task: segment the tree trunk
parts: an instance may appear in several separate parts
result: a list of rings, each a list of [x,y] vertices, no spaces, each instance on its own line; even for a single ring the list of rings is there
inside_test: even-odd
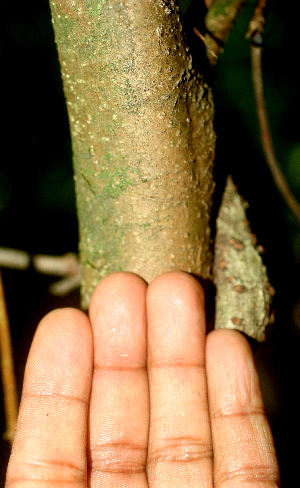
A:
[[[71,129],[79,224],[82,273],[82,304],[86,309],[94,287],[102,277],[114,271],[125,270],[135,272],[149,282],[157,275],[167,270],[180,269],[208,278],[211,274],[212,256],[210,248],[210,215],[214,183],[212,175],[215,140],[213,125],[213,105],[211,92],[200,73],[193,69],[192,59],[182,31],[177,3],[172,0],[51,0],[52,15]]]

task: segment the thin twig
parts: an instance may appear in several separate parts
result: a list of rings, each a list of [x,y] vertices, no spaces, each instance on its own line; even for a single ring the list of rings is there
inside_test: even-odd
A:
[[[206,49],[210,56],[211,56],[217,60],[218,58],[218,57],[215,53],[210,47],[209,44],[206,39],[200,31],[195,27],[193,29],[195,34],[199,37],[204,44],[206,48]]]
[[[18,404],[16,382],[14,373],[13,358],[9,325],[3,287],[1,275],[1,270],[0,273],[0,340],[1,362],[1,369],[4,399],[5,414],[6,420],[6,432],[4,436],[10,443],[12,445],[17,419],[18,413]]]
[[[247,37],[251,37],[251,48],[252,74],[255,96],[257,113],[261,140],[266,160],[275,182],[285,201],[289,207],[300,226],[300,206],[291,191],[281,170],[280,165],[276,157],[273,144],[265,102],[263,81],[262,64],[262,36],[265,20],[264,13],[266,6],[267,0],[259,0],[259,3],[251,20]]]
[[[28,253],[24,251],[7,248],[0,247],[0,267],[7,267],[13,269],[26,270],[30,265],[30,257]]]
[[[75,253],[67,253],[61,256],[37,255],[33,256],[33,265],[38,272],[50,275],[54,275],[63,277],[63,279],[50,285],[49,290],[53,295],[64,296],[80,286],[81,282],[81,270],[78,258]]]
[[[25,251],[8,248],[4,248],[0,247],[0,267],[5,267],[13,269],[25,270],[30,266],[31,260],[37,272],[50,275],[60,276],[64,279],[50,285],[49,290],[53,295],[64,296],[80,286],[81,280],[81,273],[79,261],[77,255],[73,253],[67,253],[61,256],[37,255],[31,257],[30,254]]]
[[[32,260],[35,268],[38,272],[50,275],[61,276],[73,276],[79,274],[79,263],[76,254],[70,252],[60,256],[46,255],[38,254],[33,256]]]

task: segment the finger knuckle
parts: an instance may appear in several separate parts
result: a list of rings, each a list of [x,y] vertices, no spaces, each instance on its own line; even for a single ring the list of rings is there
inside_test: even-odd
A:
[[[164,445],[150,453],[148,459],[148,464],[153,464],[167,462],[176,463],[189,462],[193,462],[205,459],[212,459],[213,455],[211,445],[198,439],[186,438],[178,438],[174,439],[170,439],[163,442]]]
[[[146,458],[146,448],[141,446],[130,443],[118,442],[116,443],[104,444],[97,446],[90,451],[90,467],[92,471],[99,471],[108,473],[131,474],[145,472]]]
[[[269,464],[260,464],[256,465],[251,463],[249,464],[245,464],[241,466],[232,468],[232,469],[228,466],[223,470],[215,481],[216,488],[225,488],[231,486],[259,487],[261,488],[266,487],[275,488],[280,486],[279,473],[277,467]]]
[[[48,483],[65,485],[66,484],[80,484],[84,482],[86,476],[85,473],[85,469],[74,463],[65,460],[51,459],[37,459],[23,464],[18,467],[18,473],[12,472],[8,469],[6,484],[7,487],[18,483],[33,482],[38,481]]]

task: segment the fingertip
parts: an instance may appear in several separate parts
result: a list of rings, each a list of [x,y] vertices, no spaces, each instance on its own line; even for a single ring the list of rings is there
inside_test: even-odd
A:
[[[73,308],[69,307],[55,309],[46,314],[42,319],[38,325],[37,332],[43,334],[49,329],[59,329],[62,327],[70,328],[68,327],[77,327],[79,322],[88,322],[88,319],[85,313],[78,309]]]
[[[162,274],[154,279],[148,287],[147,294],[147,301],[151,303],[153,301],[163,301],[167,302],[171,301],[179,304],[185,301],[188,303],[197,301],[204,309],[205,298],[203,289],[200,283],[191,275],[182,271],[171,271]]]
[[[108,308],[113,306],[115,313],[121,312],[123,309],[125,304],[134,304],[136,300],[143,296],[145,293],[147,286],[146,282],[142,278],[135,274],[130,272],[116,272],[104,277],[97,285],[92,295],[89,310],[89,315],[92,321],[96,319],[104,302]]]
[[[204,354],[206,327],[204,297],[203,289],[196,279],[186,273],[179,271],[174,271],[162,274],[158,277],[148,286],[146,300],[147,317],[148,339],[148,350],[151,358],[155,352],[156,356],[166,357],[168,354],[168,360],[172,360],[172,357],[184,357],[185,362],[190,355],[192,349],[197,351],[196,357],[198,353]],[[187,348],[183,347],[184,342]]]
[[[144,365],[145,360],[146,340],[146,306],[145,301],[147,284],[143,279],[133,273],[125,272],[120,272],[109,275],[100,282],[95,290],[91,300],[89,314],[93,331],[94,343],[94,367],[100,367],[113,364],[124,365],[130,360],[137,366]]]
[[[46,315],[42,319],[38,325],[32,344],[32,348],[36,347],[40,347],[40,342],[45,342],[50,341],[54,343],[66,334],[70,337],[79,335],[82,337],[90,336],[91,332],[89,321],[85,313],[80,310],[71,307],[69,308],[64,308],[52,310]]]
[[[210,332],[207,337],[206,346],[206,350],[208,358],[213,357],[224,355],[231,357],[236,357],[241,355],[245,356],[252,356],[252,351],[248,341],[245,336],[238,331],[231,329],[218,329]]]
[[[123,286],[127,284],[133,283],[146,285],[146,282],[141,277],[136,274],[132,272],[124,271],[118,271],[120,272],[115,272],[108,275],[101,279],[95,288],[94,293],[93,291],[92,298],[96,294],[98,289],[104,287],[114,287]]]
[[[92,358],[93,341],[92,332],[89,320],[82,311],[72,308],[55,309],[47,314],[40,322],[38,326],[30,349],[25,371],[25,377],[24,386],[27,391],[33,391],[62,388],[68,373],[70,366],[86,375],[90,374]]]
[[[208,335],[206,345],[206,362],[208,383],[210,391],[218,392],[221,385],[223,389],[223,404],[230,410],[236,408],[236,405],[250,405],[254,402],[262,406],[262,399],[259,378],[253,354],[250,346],[246,338],[239,332],[235,330],[225,329],[220,329],[210,332]],[[214,394],[219,395],[219,393]]]
[[[64,335],[67,335],[68,339],[75,340],[76,342],[76,337],[81,337],[82,341],[86,339],[90,341],[92,340],[90,323],[84,312],[74,308],[61,308],[49,312],[39,323],[32,343],[31,350],[38,349],[45,343],[57,344],[61,342],[65,343]]]
[[[222,373],[228,370],[237,371],[243,371],[251,364],[251,369],[255,369],[253,354],[250,346],[246,338],[239,331],[228,329],[217,329],[219,330],[214,330],[208,334],[206,344],[206,358],[207,368],[212,371],[216,371],[216,373],[222,375]]]

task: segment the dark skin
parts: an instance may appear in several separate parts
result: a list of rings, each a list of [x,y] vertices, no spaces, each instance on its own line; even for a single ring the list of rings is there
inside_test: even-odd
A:
[[[116,273],[102,280],[96,288],[91,301],[89,317],[76,309],[62,309],[51,312],[41,321],[33,341],[26,367],[20,413],[5,488],[84,488],[88,487],[173,488],[274,488],[279,486],[279,471],[272,436],[265,414],[258,376],[251,350],[245,338],[236,331],[224,330],[214,331],[206,336],[203,289],[194,278],[183,272],[171,272],[156,278],[149,286],[139,277],[130,273]]]

